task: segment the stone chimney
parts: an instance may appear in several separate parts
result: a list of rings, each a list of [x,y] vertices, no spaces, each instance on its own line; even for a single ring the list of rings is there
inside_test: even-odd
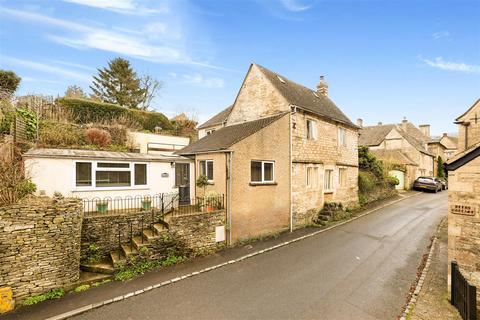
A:
[[[324,75],[320,76],[320,80],[317,86],[317,92],[325,96],[328,96],[328,85],[325,80]]]
[[[419,128],[423,135],[430,139],[431,135],[430,137],[430,125],[426,124],[422,124],[424,125],[419,125]]]
[[[363,127],[363,119],[359,118],[357,120],[357,126],[359,127]]]
[[[377,125],[380,126],[384,124],[382,122],[378,122]]]
[[[448,137],[448,134],[447,133],[443,133],[442,137],[443,136],[444,137]]]
[[[402,121],[401,126],[402,130],[407,131],[407,127],[408,121],[405,116]]]

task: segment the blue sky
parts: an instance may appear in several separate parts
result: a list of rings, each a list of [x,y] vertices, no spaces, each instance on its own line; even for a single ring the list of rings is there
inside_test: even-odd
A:
[[[76,84],[87,90],[96,68],[105,66],[108,60],[119,56],[129,59],[139,74],[148,73],[165,83],[160,95],[154,102],[155,109],[171,116],[179,112],[195,112],[202,121],[229,105],[234,99],[250,63],[255,62],[308,87],[314,88],[320,75],[325,75],[330,88],[328,96],[354,121],[361,116],[366,124],[399,122],[404,116],[416,124],[431,123],[433,133],[455,132],[454,118],[462,113],[480,96],[480,0],[390,0],[237,0],[197,1],[76,0],[0,1],[0,68],[14,70],[23,78],[20,93],[62,94],[68,85]]]

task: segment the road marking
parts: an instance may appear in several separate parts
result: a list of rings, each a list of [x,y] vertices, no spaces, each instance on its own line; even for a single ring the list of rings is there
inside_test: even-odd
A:
[[[118,297],[82,307],[45,319],[48,320],[62,320],[100,307],[112,303],[124,300],[144,293],[151,290],[169,285],[176,282],[183,281],[184,279],[204,273],[233,264],[237,263],[250,258],[288,245],[314,236],[332,229],[336,228],[345,224],[361,218],[372,213],[422,193],[421,191],[408,196],[401,195],[402,198],[396,200],[365,212],[362,214],[328,227],[285,242],[248,254],[235,259],[193,272],[144,288],[142,293],[136,294],[134,291]]]

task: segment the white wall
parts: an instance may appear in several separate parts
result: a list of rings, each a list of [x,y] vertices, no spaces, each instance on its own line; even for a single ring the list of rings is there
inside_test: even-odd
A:
[[[155,153],[170,154],[174,151],[163,151],[159,152],[153,151],[148,152],[148,147],[150,143],[150,148],[161,148],[179,150],[188,145],[191,140],[187,137],[170,136],[151,133],[137,132],[129,132],[129,137],[130,141],[135,148],[140,149],[140,153]]]
[[[27,177],[31,178],[37,187],[37,193],[43,191],[46,195],[51,196],[57,191],[61,193],[65,196],[69,196],[82,198],[107,197],[116,197],[152,195],[160,193],[179,192],[175,185],[175,169],[170,162],[146,162],[148,167],[147,172],[147,186],[122,188],[108,188],[108,190],[97,188],[91,188],[84,190],[79,190],[75,185],[75,160],[71,159],[41,158],[27,158],[25,161],[25,168]],[[190,169],[191,197],[194,198],[194,176],[192,163],[190,163]],[[169,177],[162,177],[162,173],[167,173]],[[81,161],[91,161],[86,158]]]

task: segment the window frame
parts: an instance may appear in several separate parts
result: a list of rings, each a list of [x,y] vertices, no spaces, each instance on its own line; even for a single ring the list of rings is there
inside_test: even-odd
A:
[[[324,187],[323,185],[325,194],[326,193],[330,193],[334,191],[334,174],[335,170],[330,168],[326,168],[328,169],[324,169]],[[329,188],[327,188],[326,179],[327,175],[327,171],[331,172],[330,173],[329,184]]]
[[[306,167],[306,188],[309,189],[318,189],[319,187],[319,168],[320,167],[311,165]],[[309,174],[308,176],[309,169],[316,171],[316,181],[315,185],[313,185],[309,184]]]
[[[254,185],[265,184],[275,184],[275,161],[269,160],[250,160],[250,184]],[[252,181],[252,167],[251,167],[253,162],[257,162],[261,163],[261,181]],[[272,180],[265,180],[265,163],[272,164]]]
[[[338,146],[346,147],[347,145],[347,132],[345,128],[339,126],[337,129],[337,136]],[[341,133],[343,134],[343,137],[342,142],[340,138],[342,136]]]
[[[150,180],[149,176],[150,170],[150,163],[146,162],[136,161],[127,161],[105,160],[74,160],[73,173],[73,191],[101,191],[124,190],[147,189],[150,187]],[[130,172],[130,186],[109,186],[101,187],[97,186],[96,176],[98,171],[102,171],[106,172],[117,171]],[[91,174],[92,184],[89,186],[77,186],[76,183],[77,182],[76,169],[77,163],[91,163]],[[135,165],[140,164],[145,165],[146,169],[146,184],[135,185]],[[129,164],[129,168],[102,167],[98,167],[98,163],[114,163]]]
[[[347,186],[348,172],[348,168],[344,167],[339,167],[338,170],[338,186],[343,188]],[[342,171],[344,174],[344,180],[342,180]]]
[[[306,128],[306,139],[309,140],[313,141],[317,141],[318,137],[318,124],[316,119],[310,118],[306,118],[305,126]],[[308,124],[309,122],[314,124],[313,128],[312,133],[313,136],[310,136],[309,124]]]
[[[203,175],[207,177],[207,181],[210,183],[213,183],[214,181],[214,172],[215,174],[214,165],[214,160],[212,159],[206,159],[204,160],[198,160],[198,166],[199,177]],[[212,163],[212,179],[209,179],[208,174],[208,163]],[[205,174],[202,174],[201,165],[202,162],[205,162]]]

